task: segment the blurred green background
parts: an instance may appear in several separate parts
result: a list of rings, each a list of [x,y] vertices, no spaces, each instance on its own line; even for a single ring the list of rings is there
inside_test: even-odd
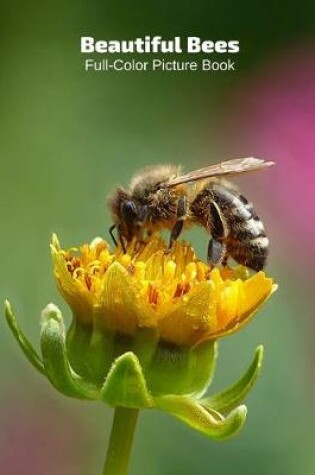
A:
[[[169,475],[208,474],[311,474],[315,473],[314,440],[314,356],[313,289],[311,274],[314,261],[312,228],[305,228],[312,216],[307,212],[298,226],[294,218],[303,214],[303,206],[295,205],[295,192],[301,203],[314,174],[312,134],[314,129],[304,127],[304,121],[314,126],[314,109],[301,107],[307,86],[314,101],[314,71],[305,67],[314,60],[312,43],[315,38],[313,2],[233,2],[145,2],[83,1],[71,2],[5,2],[1,8],[0,35],[1,72],[0,77],[1,242],[0,295],[12,301],[22,327],[36,344],[39,339],[39,316],[42,308],[50,301],[57,303],[69,317],[69,312],[55,288],[51,271],[49,244],[52,232],[56,232],[65,247],[91,240],[96,235],[107,236],[110,218],[106,209],[106,195],[116,183],[126,184],[133,173],[144,165],[165,162],[182,163],[188,170],[230,157],[261,155],[277,161],[277,170],[240,180],[243,193],[255,202],[266,224],[273,244],[268,270],[280,284],[279,291],[251,325],[239,334],[221,342],[215,389],[233,381],[248,364],[257,345],[262,342],[266,348],[265,370],[248,401],[249,412],[247,424],[239,436],[225,443],[214,443],[161,413],[144,411],[141,416],[133,454],[131,474]],[[2,319],[0,326],[1,345],[0,432],[0,473],[4,475],[86,475],[100,472],[108,439],[112,414],[109,409],[97,404],[72,401],[55,392],[26,362]],[[206,39],[239,39],[241,48],[235,73],[85,73],[79,47],[80,35],[90,35],[102,39],[133,38],[147,34],[171,37],[201,36]],[[206,236],[199,228],[190,236],[199,253],[205,253]],[[309,184],[295,180],[297,167],[309,178]],[[289,95],[297,91],[296,84],[301,84],[295,103]],[[298,154],[307,141],[309,154]],[[290,88],[282,102],[278,99],[289,84]],[[281,81],[276,90],[271,89],[280,75]],[[296,145],[286,147],[288,136]],[[302,74],[299,82],[291,77]],[[302,131],[296,139],[297,126]],[[271,120],[277,116],[277,126]]]

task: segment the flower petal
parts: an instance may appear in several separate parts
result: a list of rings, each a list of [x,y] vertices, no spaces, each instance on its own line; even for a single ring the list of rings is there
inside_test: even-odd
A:
[[[93,307],[95,300],[95,296],[89,292],[88,288],[82,284],[82,282],[73,279],[73,278],[68,270],[65,260],[63,252],[59,250],[52,244],[51,247],[51,251],[53,262],[54,272],[59,290],[72,309],[81,320],[87,323],[90,322],[93,311]]]
[[[214,293],[214,287],[212,282],[208,281],[195,286],[186,297],[182,298],[174,308],[159,322],[160,334],[162,338],[168,341],[173,342],[179,345],[190,346],[198,341],[202,340],[205,335],[213,332],[216,328],[216,319]]]
[[[100,299],[100,307],[99,309],[101,316],[104,315],[104,324],[109,326],[109,328],[116,329],[126,334],[133,334],[138,326],[151,327],[156,327],[156,320],[152,311],[147,311],[148,306],[143,301],[134,282],[131,277],[123,266],[115,261],[109,268],[104,277]]]
[[[215,332],[210,335],[214,338],[217,338],[234,333],[239,330],[250,321],[255,314],[277,288],[272,279],[266,277],[264,272],[258,272],[247,280],[243,281],[238,280],[238,288],[234,287],[234,295],[229,298],[221,291],[221,299],[223,299],[223,306],[219,312],[226,312],[229,316],[229,321],[227,322],[227,319],[222,319],[227,323]],[[221,320],[221,316],[218,314],[218,320]]]
[[[100,312],[104,317],[104,325],[111,329],[117,330],[129,335],[134,333],[138,325],[145,326],[146,322],[150,327],[150,321],[147,314],[143,311],[142,300],[139,295],[132,279],[124,267],[116,261],[109,268],[104,276],[100,300]]]

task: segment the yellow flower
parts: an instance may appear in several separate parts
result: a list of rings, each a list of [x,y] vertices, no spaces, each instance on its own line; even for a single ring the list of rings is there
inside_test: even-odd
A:
[[[259,375],[262,364],[263,346],[258,347],[252,362],[242,377],[225,391],[204,397],[213,379],[217,355],[217,338],[236,332],[245,325],[277,287],[262,271],[251,276],[245,268],[212,268],[197,258],[191,246],[178,241],[169,253],[162,239],[151,237],[146,244],[131,243],[124,255],[119,248],[111,252],[106,242],[99,238],[77,249],[62,250],[55,235],[51,244],[54,272],[59,289],[72,309],[73,317],[70,327],[66,329],[60,309],[50,303],[42,312],[40,341],[41,355],[36,351],[18,324],[9,302],[6,302],[6,317],[13,334],[22,350],[33,366],[62,393],[73,398],[102,401],[114,407],[134,409],[155,408],[165,411],[207,436],[221,440],[236,434],[244,424],[246,416],[246,406],[241,404]]]
[[[141,328],[155,330],[161,340],[181,346],[192,346],[201,341],[212,340],[233,333],[243,327],[252,317],[258,309],[275,290],[277,286],[262,271],[250,276],[244,267],[212,269],[206,264],[197,258],[192,247],[182,242],[177,242],[171,251],[167,253],[164,241],[158,238],[153,238],[139,248],[135,243],[131,243],[125,255],[118,249],[111,253],[107,242],[97,238],[90,244],[85,244],[78,249],[72,248],[66,251],[61,248],[55,235],[51,245],[55,277],[60,291],[71,307],[76,318],[83,324],[98,324],[109,330],[132,336]]]

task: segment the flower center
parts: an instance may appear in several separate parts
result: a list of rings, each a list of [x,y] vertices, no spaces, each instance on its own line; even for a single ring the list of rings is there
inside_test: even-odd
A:
[[[176,243],[174,247],[170,252],[166,251],[166,247],[163,239],[153,240],[138,249],[134,243],[130,245],[127,253],[123,255],[119,249],[111,254],[107,242],[96,238],[90,245],[84,245],[78,249],[73,248],[67,251],[62,251],[67,270],[74,281],[78,282],[97,298],[102,291],[102,282],[107,271],[114,262],[119,263],[127,272],[133,280],[140,294],[153,308],[173,299],[183,298],[195,286],[209,278],[210,269],[208,265],[197,259],[192,248],[184,243]]]

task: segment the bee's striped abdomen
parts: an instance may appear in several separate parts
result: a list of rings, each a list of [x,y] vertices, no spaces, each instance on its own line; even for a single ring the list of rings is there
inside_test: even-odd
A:
[[[263,223],[259,218],[251,205],[244,196],[238,194],[236,191],[217,182],[215,183],[210,183],[198,194],[191,207],[195,217],[199,223],[208,228],[211,234],[213,234],[212,229],[211,203],[214,202],[220,210],[222,222],[224,222],[226,230],[225,236],[221,239],[226,245],[227,253],[239,263],[258,271],[262,269],[265,265],[268,252],[269,241],[266,235]]]

